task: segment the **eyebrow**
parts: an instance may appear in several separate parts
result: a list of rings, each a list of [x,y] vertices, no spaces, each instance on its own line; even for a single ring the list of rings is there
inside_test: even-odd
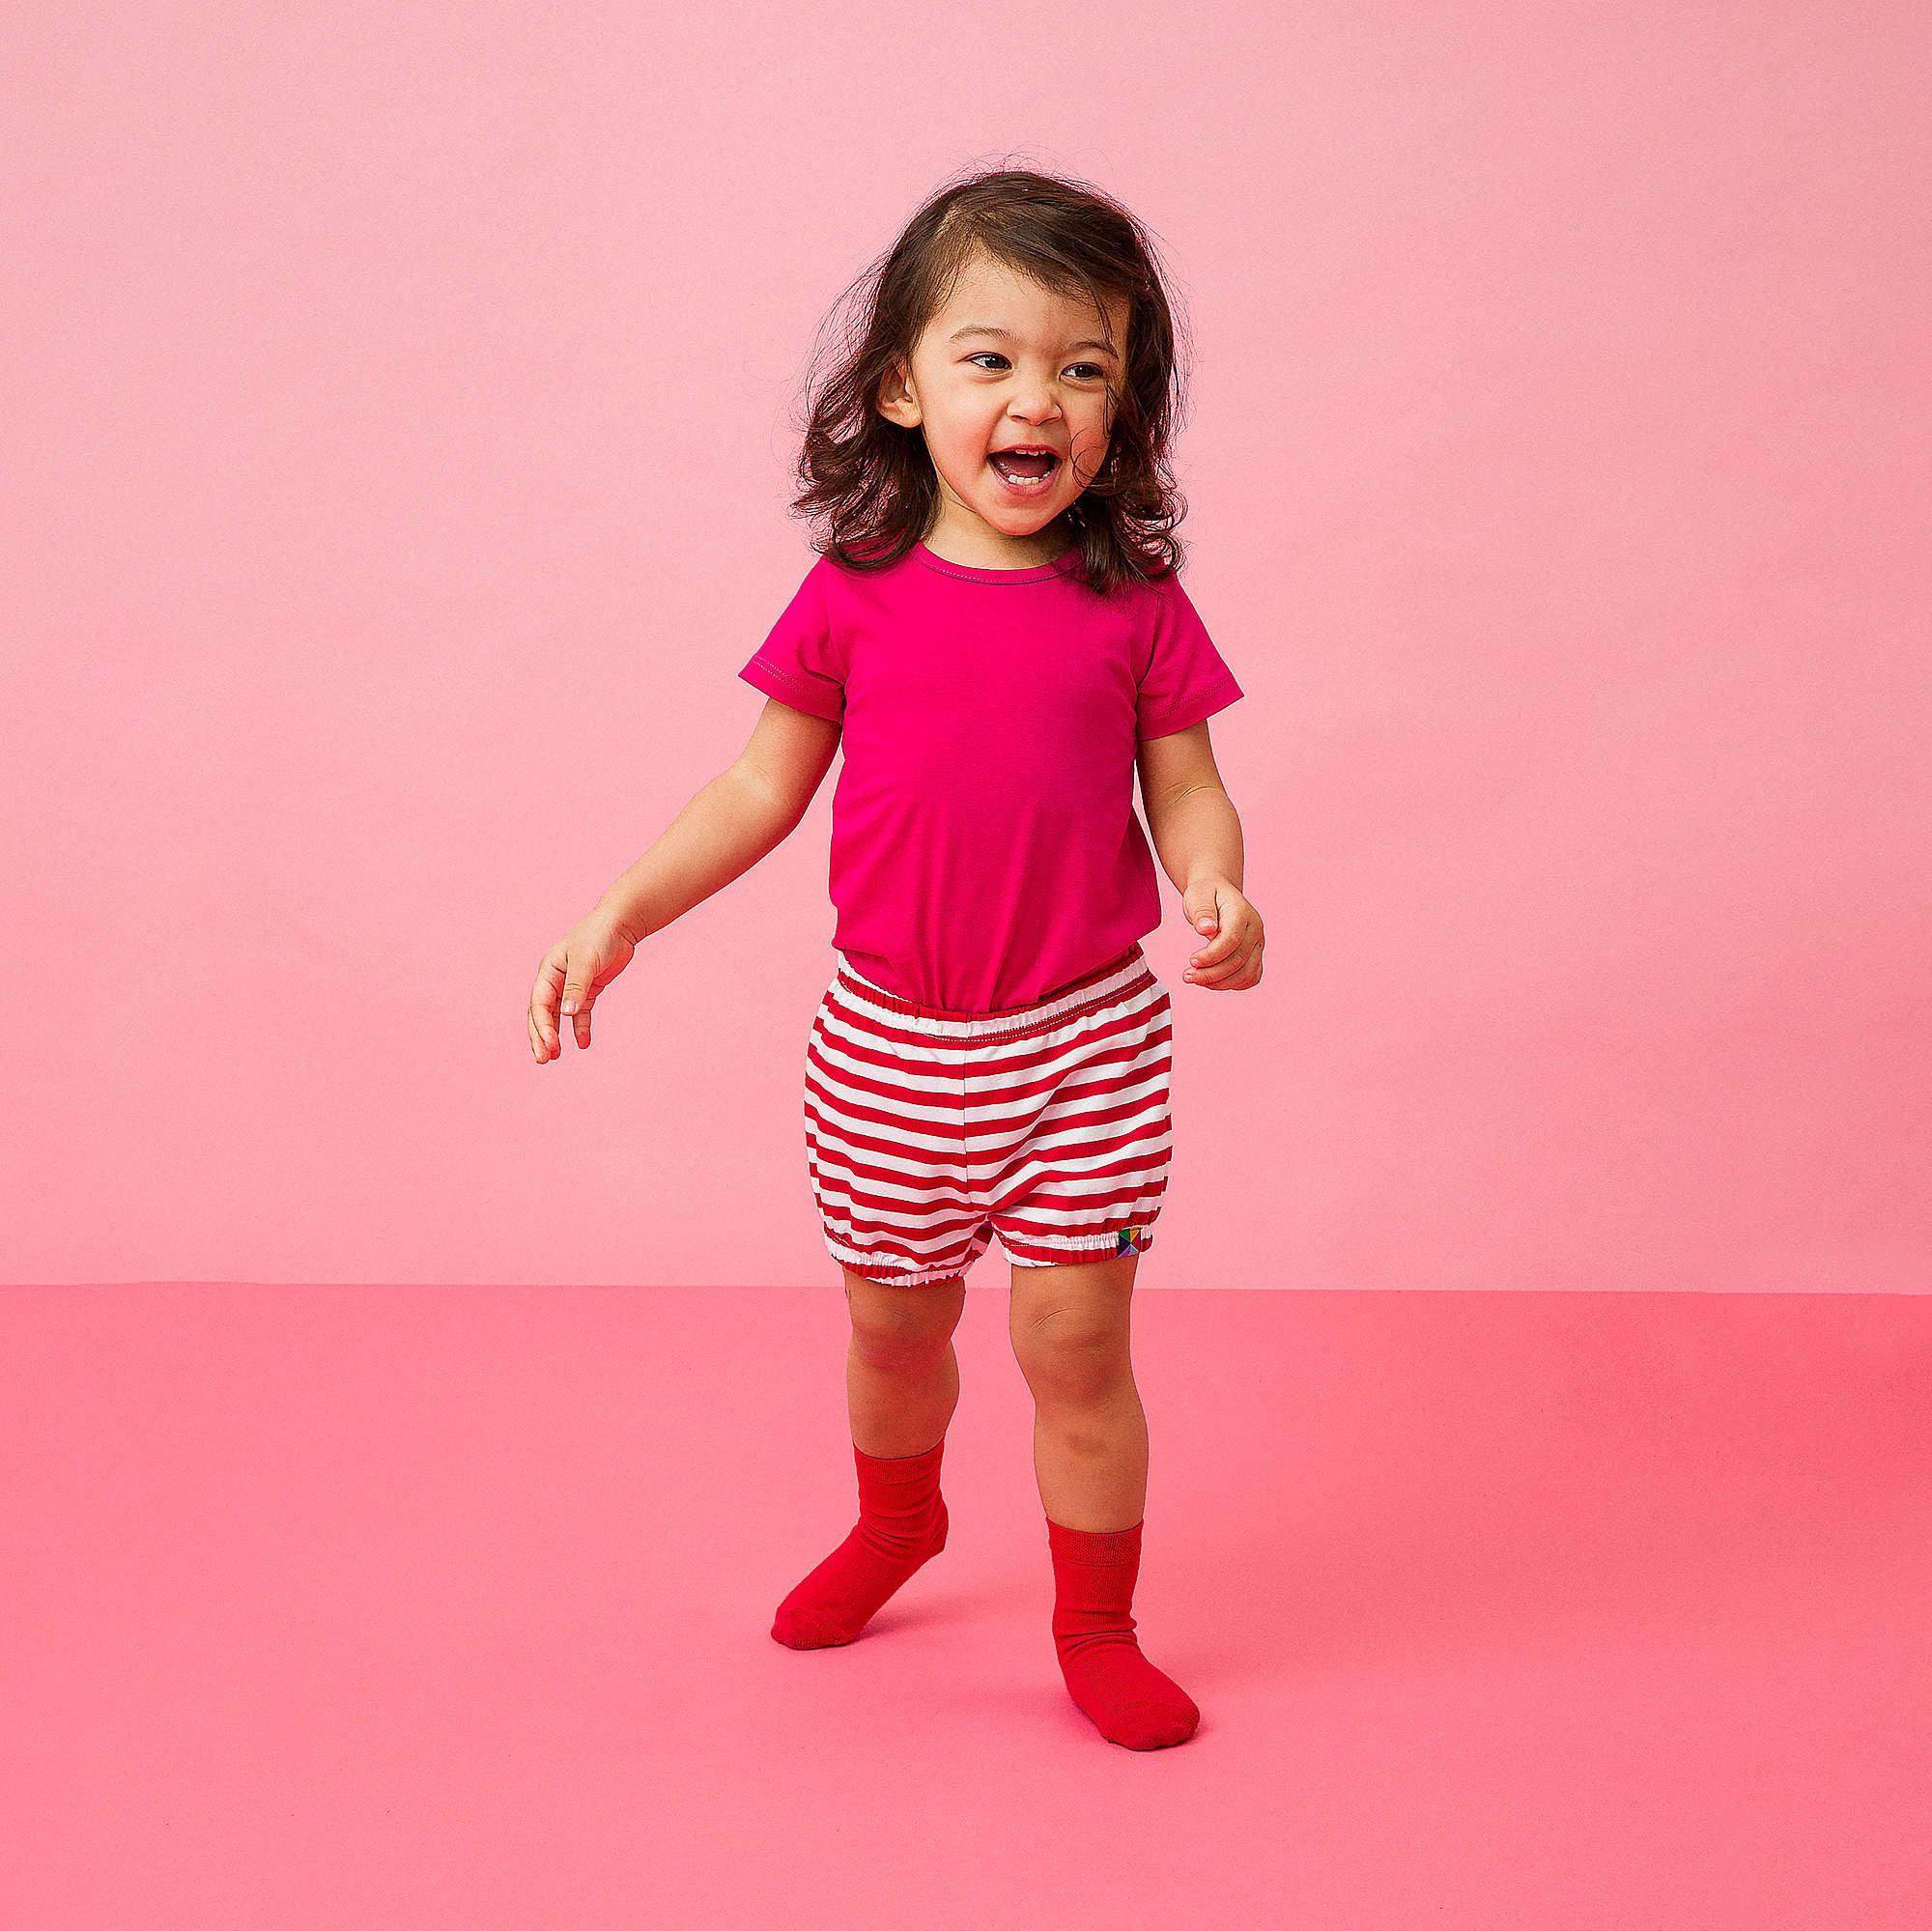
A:
[[[967,335],[981,334],[1004,340],[1015,339],[1013,331],[993,325],[966,325],[952,331],[948,341],[956,341]],[[1105,342],[1094,338],[1084,338],[1067,345],[1070,350],[1094,350],[1118,358],[1112,347]]]

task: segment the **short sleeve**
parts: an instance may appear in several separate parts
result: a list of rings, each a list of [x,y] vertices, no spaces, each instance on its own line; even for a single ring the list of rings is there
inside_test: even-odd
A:
[[[1153,612],[1151,639],[1142,645],[1146,657],[1137,682],[1137,735],[1142,738],[1159,737],[1190,727],[1245,695],[1208,635],[1200,616],[1173,570],[1151,583]]]
[[[822,557],[808,574],[761,645],[738,674],[755,688],[796,709],[834,722],[842,722],[844,703],[844,667],[841,648],[829,619],[824,574],[829,566]]]

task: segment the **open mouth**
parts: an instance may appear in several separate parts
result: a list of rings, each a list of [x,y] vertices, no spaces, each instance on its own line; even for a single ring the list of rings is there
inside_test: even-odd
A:
[[[1004,450],[988,457],[989,465],[1003,483],[1017,494],[1038,494],[1050,487],[1060,465],[1060,458],[1051,450]]]

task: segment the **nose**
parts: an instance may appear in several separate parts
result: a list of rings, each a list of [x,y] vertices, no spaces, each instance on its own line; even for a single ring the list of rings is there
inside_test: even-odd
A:
[[[1047,388],[1043,385],[1020,391],[1009,406],[1009,413],[1033,426],[1057,418],[1062,412]]]
[[[1032,381],[1021,381],[1007,408],[1007,414],[1015,415],[1024,423],[1051,423],[1061,412],[1061,407],[1053,398],[1053,383],[1040,382],[1037,374]]]

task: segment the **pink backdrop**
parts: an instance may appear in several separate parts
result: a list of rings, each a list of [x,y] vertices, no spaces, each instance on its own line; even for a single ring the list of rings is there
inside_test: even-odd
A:
[[[942,176],[1007,157],[1098,180],[1152,224],[1179,276],[1200,356],[1181,457],[1192,594],[1250,696],[1215,724],[1271,941],[1264,985],[1242,995],[1182,987],[1178,898],[1150,951],[1177,997],[1176,1168],[1148,1282],[1170,1286],[1921,1291],[1927,1279],[1927,466],[1922,10],[1901,6],[1216,8],[1150,64],[1133,4],[1095,22],[995,6],[950,25],[895,8],[645,10],[170,7],[104,20],[43,5],[11,16],[4,85],[9,135],[4,778],[6,1281],[814,1282],[832,1280],[804,1178],[799,1076],[806,1025],[829,969],[828,786],[790,844],[647,946],[597,1010],[593,1049],[537,1067],[522,1011],[540,952],[737,750],[761,701],[733,675],[810,560],[784,511],[790,402],[824,307]],[[944,62],[971,61],[983,84],[933,84]]]

